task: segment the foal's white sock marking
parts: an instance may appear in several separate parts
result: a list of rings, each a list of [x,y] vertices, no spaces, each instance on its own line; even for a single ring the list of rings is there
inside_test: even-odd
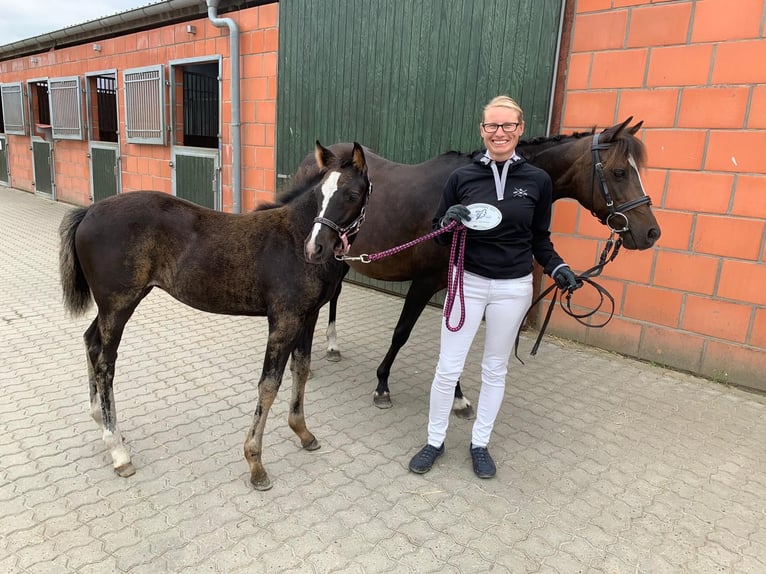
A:
[[[131,458],[124,444],[118,429],[114,434],[105,428],[103,434],[103,439],[113,459],[113,467],[118,468],[131,462]]]

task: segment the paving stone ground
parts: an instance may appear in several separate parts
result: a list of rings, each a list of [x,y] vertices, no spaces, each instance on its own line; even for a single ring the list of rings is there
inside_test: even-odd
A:
[[[766,573],[766,400],[761,396],[549,337],[535,358],[511,364],[506,398],[490,446],[499,468],[496,480],[478,480],[470,471],[470,422],[452,419],[445,454],[427,476],[412,475],[406,468],[410,457],[424,442],[430,382],[438,350],[439,309],[427,308],[390,376],[394,408],[382,411],[372,406],[375,370],[386,350],[402,300],[348,284],[343,290],[338,328],[343,360],[335,364],[324,359],[325,309],[320,317],[306,402],[307,421],[323,448],[306,453],[286,424],[289,373],[267,424],[263,461],[275,485],[268,493],[251,490],[241,448],[254,408],[267,327],[265,319],[204,314],[155,291],[141,304],[127,328],[120,350],[115,387],[119,419],[138,471],[132,478],[118,478],[87,408],[86,366],[81,336],[92,317],[72,319],[63,312],[57,270],[58,223],[70,206],[0,187],[0,573],[95,573],[503,573]],[[463,380],[467,397],[478,396],[479,351],[471,354]],[[522,351],[529,351],[531,339],[522,337]]]

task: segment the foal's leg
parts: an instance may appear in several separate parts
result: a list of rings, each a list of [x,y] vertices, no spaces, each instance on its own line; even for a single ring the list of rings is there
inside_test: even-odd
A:
[[[305,424],[304,405],[305,386],[310,372],[311,350],[314,330],[317,319],[317,314],[307,319],[296,346],[292,353],[292,357],[290,365],[293,380],[288,423],[290,427],[300,439],[303,448],[310,451],[318,449],[320,445],[313,434],[309,432]]]
[[[104,314],[100,311],[96,319],[97,327],[93,335],[95,347],[100,345],[100,351],[94,357],[93,348],[87,349],[91,353],[97,396],[100,400],[101,414],[103,429],[102,438],[111,455],[114,470],[120,477],[128,477],[136,473],[131,458],[117,424],[117,415],[113,387],[117,351],[126,323],[135,307],[113,314]]]
[[[277,323],[273,318],[269,317],[270,331],[267,345],[262,374],[258,385],[258,398],[252,424],[246,436],[244,447],[244,455],[250,469],[250,482],[256,490],[267,490],[273,487],[262,463],[262,440],[268,414],[279,389],[290,352],[294,348],[300,325],[298,320]],[[294,323],[295,327],[289,327],[283,323]]]
[[[98,394],[95,370],[95,364],[101,351],[100,336],[98,332],[98,318],[97,316],[83,335],[86,349],[86,358],[88,373],[89,395],[89,408],[91,416],[99,428],[103,428],[103,420],[100,399]]]

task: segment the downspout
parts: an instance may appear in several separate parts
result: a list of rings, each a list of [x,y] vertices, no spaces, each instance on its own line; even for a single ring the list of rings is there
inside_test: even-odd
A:
[[[233,213],[241,213],[241,137],[240,104],[240,43],[239,30],[235,21],[230,18],[218,18],[217,13],[219,0],[207,0],[208,17],[213,25],[220,28],[225,26],[229,27],[230,37],[231,101],[232,162],[232,177]]]

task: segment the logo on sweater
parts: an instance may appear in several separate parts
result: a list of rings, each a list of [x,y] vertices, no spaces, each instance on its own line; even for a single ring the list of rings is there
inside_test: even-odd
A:
[[[512,195],[515,198],[519,198],[528,197],[528,194],[526,189],[522,188],[514,188]]]

